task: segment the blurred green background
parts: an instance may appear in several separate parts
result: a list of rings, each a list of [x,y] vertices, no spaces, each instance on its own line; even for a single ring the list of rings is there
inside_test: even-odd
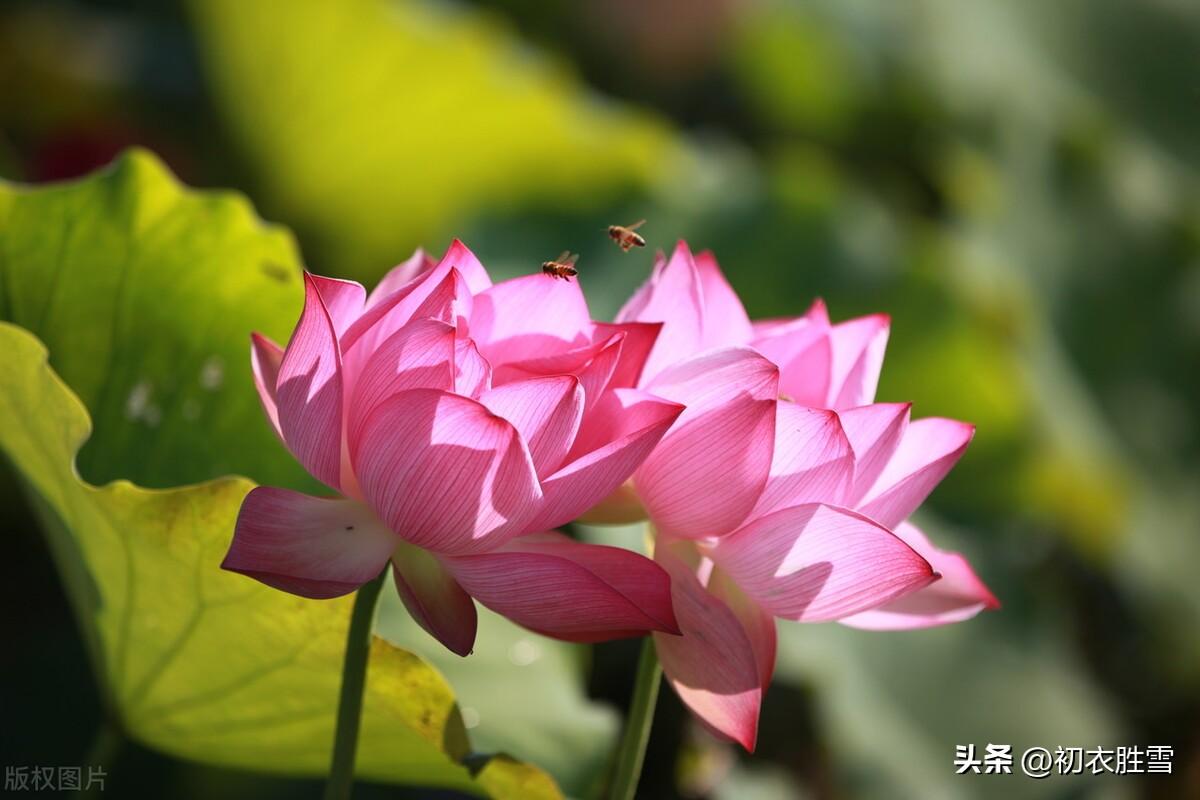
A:
[[[698,0],[248,2],[244,0],[38,2],[0,7],[0,177],[34,183],[82,176],[134,144],[152,150],[188,185],[241,190],[264,217],[293,231],[308,269],[371,283],[420,244],[438,253],[453,235],[464,239],[498,278],[524,273],[566,248],[580,253],[581,279],[596,318],[609,318],[650,269],[650,253],[620,254],[602,229],[644,217],[650,251],[685,237],[695,249],[712,248],[754,317],[800,314],[820,295],[837,318],[885,310],[894,320],[879,400],[914,400],[914,413],[970,419],[980,430],[964,460],[927,504],[922,520],[938,540],[966,552],[1005,608],[954,628],[891,634],[782,624],[779,672],[766,700],[758,753],[749,757],[695,729],[671,693],[663,692],[643,785],[645,798],[1200,798],[1200,78],[1200,5],[1184,0],[1018,1]],[[598,782],[630,687],[636,644],[565,648],[494,623],[472,659],[455,661],[385,608],[389,637],[441,667],[457,691],[475,741],[546,768],[568,793],[585,796]],[[3,764],[79,764],[100,713],[78,634],[44,543],[13,479],[0,482],[4,528]],[[1026,778],[954,775],[954,745],[1060,746],[1171,745],[1175,751],[1173,775]],[[202,766],[129,745],[109,768],[111,796],[257,798],[319,796],[319,783]],[[159,488],[219,476],[206,465],[231,463],[262,481],[288,459],[281,450],[142,467],[85,447],[79,469],[94,484],[122,477]],[[95,439],[153,448],[152,426],[98,420]],[[419,789],[375,785],[363,797],[435,796]],[[543,687],[565,681],[560,705],[543,706]]]

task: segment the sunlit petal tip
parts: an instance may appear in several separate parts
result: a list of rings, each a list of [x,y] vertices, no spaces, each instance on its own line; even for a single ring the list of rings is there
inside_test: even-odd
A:
[[[644,382],[670,366],[704,349],[704,306],[702,280],[686,242],[680,241],[667,262],[656,265],[654,272],[617,315],[617,322],[660,322],[665,324],[646,362],[643,380]]]
[[[878,327],[885,327],[890,326],[891,320],[891,315],[884,312],[877,312],[850,319],[840,324],[846,324],[852,322],[864,322],[869,321],[873,323]]]
[[[721,270],[713,254],[708,250],[695,256],[694,261],[701,282],[704,309],[703,320],[704,343],[706,347],[747,344],[754,338],[753,326],[741,301]]]
[[[435,269],[444,265],[457,268],[462,274],[470,291],[474,294],[484,291],[492,285],[491,280],[485,268],[475,254],[459,239],[455,238],[449,246]]]
[[[748,733],[744,735],[740,738],[735,740],[744,747],[748,753],[753,754],[756,749],[758,730],[758,721],[757,714],[748,727]]]
[[[449,246],[446,253],[443,257],[443,261],[448,256],[455,253],[464,252],[474,258],[474,255],[461,239],[455,237]]]
[[[692,708],[696,720],[702,728],[719,741],[729,742],[741,746],[747,753],[752,755],[756,749],[758,731],[761,709],[761,695],[760,700],[752,708],[748,708],[738,716],[724,723],[724,727],[718,727],[707,720]]]
[[[472,316],[473,298],[462,272],[453,267],[448,269],[416,307],[411,310],[410,321],[425,318],[430,318],[440,320],[455,327],[461,335],[467,332],[466,320]]]
[[[340,337],[363,312],[366,300],[366,292],[363,286],[355,281],[322,276],[305,271],[306,281],[317,290],[333,324],[336,332]]]
[[[250,337],[253,345],[260,355],[264,353],[275,354],[282,356],[283,348],[268,337],[256,331],[252,331]]]
[[[691,279],[698,276],[695,263],[695,258],[686,240],[678,239],[664,266],[664,273],[682,269],[686,269]]]
[[[953,556],[959,559],[970,575],[969,585],[971,590],[983,605],[985,610],[993,611],[1002,609],[1002,602],[975,572],[965,557],[957,553],[952,553]]]
[[[966,558],[957,552],[939,550],[919,529],[905,521],[895,529],[895,533],[926,558],[941,577],[928,585],[875,608],[839,621],[853,627],[874,630],[907,630],[945,625],[967,620],[986,610],[994,610],[1000,608],[1000,602],[974,571]]]

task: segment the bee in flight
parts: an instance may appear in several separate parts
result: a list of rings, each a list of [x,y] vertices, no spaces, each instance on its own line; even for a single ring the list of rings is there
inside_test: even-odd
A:
[[[607,230],[609,236],[624,252],[628,252],[634,247],[644,247],[646,243],[644,238],[635,231],[647,221],[642,219],[628,226],[610,225]]]
[[[568,281],[578,274],[575,265],[579,257],[578,254],[572,254],[568,251],[563,251],[556,259],[542,263],[542,269],[543,273],[554,278],[561,278]]]

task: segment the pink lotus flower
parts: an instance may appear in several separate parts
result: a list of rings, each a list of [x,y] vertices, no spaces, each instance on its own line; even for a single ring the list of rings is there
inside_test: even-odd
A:
[[[475,256],[457,240],[437,264],[420,253],[388,274],[369,297],[359,284],[305,274],[305,306],[286,350],[255,334],[251,361],[263,406],[281,440],[312,475],[342,494],[340,498],[318,498],[280,488],[257,487],[244,500],[224,567],[304,597],[327,598],[351,592],[390,565],[406,608],[425,629],[461,656],[471,651],[477,626],[474,599],[538,633],[574,641],[592,641],[657,631],[677,633],[667,574],[653,562],[623,549],[583,545],[549,530],[575,518],[624,482],[681,413],[681,406],[634,388],[659,326],[593,323],[577,284],[535,274],[494,285]]]
[[[622,310],[617,320],[664,323],[641,378],[644,390],[686,405],[686,410],[628,484],[592,513],[622,519],[643,508],[657,530],[655,557],[672,575],[675,609],[683,637],[656,636],[658,653],[669,681],[686,704],[711,728],[753,750],[761,699],[775,667],[775,618],[806,622],[839,621],[865,628],[914,628],[960,621],[998,603],[960,555],[937,550],[907,519],[959,459],[974,433],[971,425],[945,419],[909,420],[909,404],[872,404],[888,332],[888,318],[874,315],[832,326],[820,302],[799,319],[752,323],[710,253],[694,257],[682,242]]]

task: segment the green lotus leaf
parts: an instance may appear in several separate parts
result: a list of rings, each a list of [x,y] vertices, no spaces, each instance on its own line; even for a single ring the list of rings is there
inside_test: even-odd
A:
[[[149,153],[131,150],[108,168],[78,181],[35,188],[0,182],[0,318],[31,331],[48,347],[54,367],[87,407],[97,430],[77,460],[82,476],[98,483],[122,477],[147,486],[168,487],[225,474],[242,474],[264,483],[314,490],[317,486],[282,448],[264,419],[249,370],[249,334],[253,329],[284,342],[303,304],[300,258],[292,236],[284,229],[263,223],[243,196],[230,192],[189,192]]]

